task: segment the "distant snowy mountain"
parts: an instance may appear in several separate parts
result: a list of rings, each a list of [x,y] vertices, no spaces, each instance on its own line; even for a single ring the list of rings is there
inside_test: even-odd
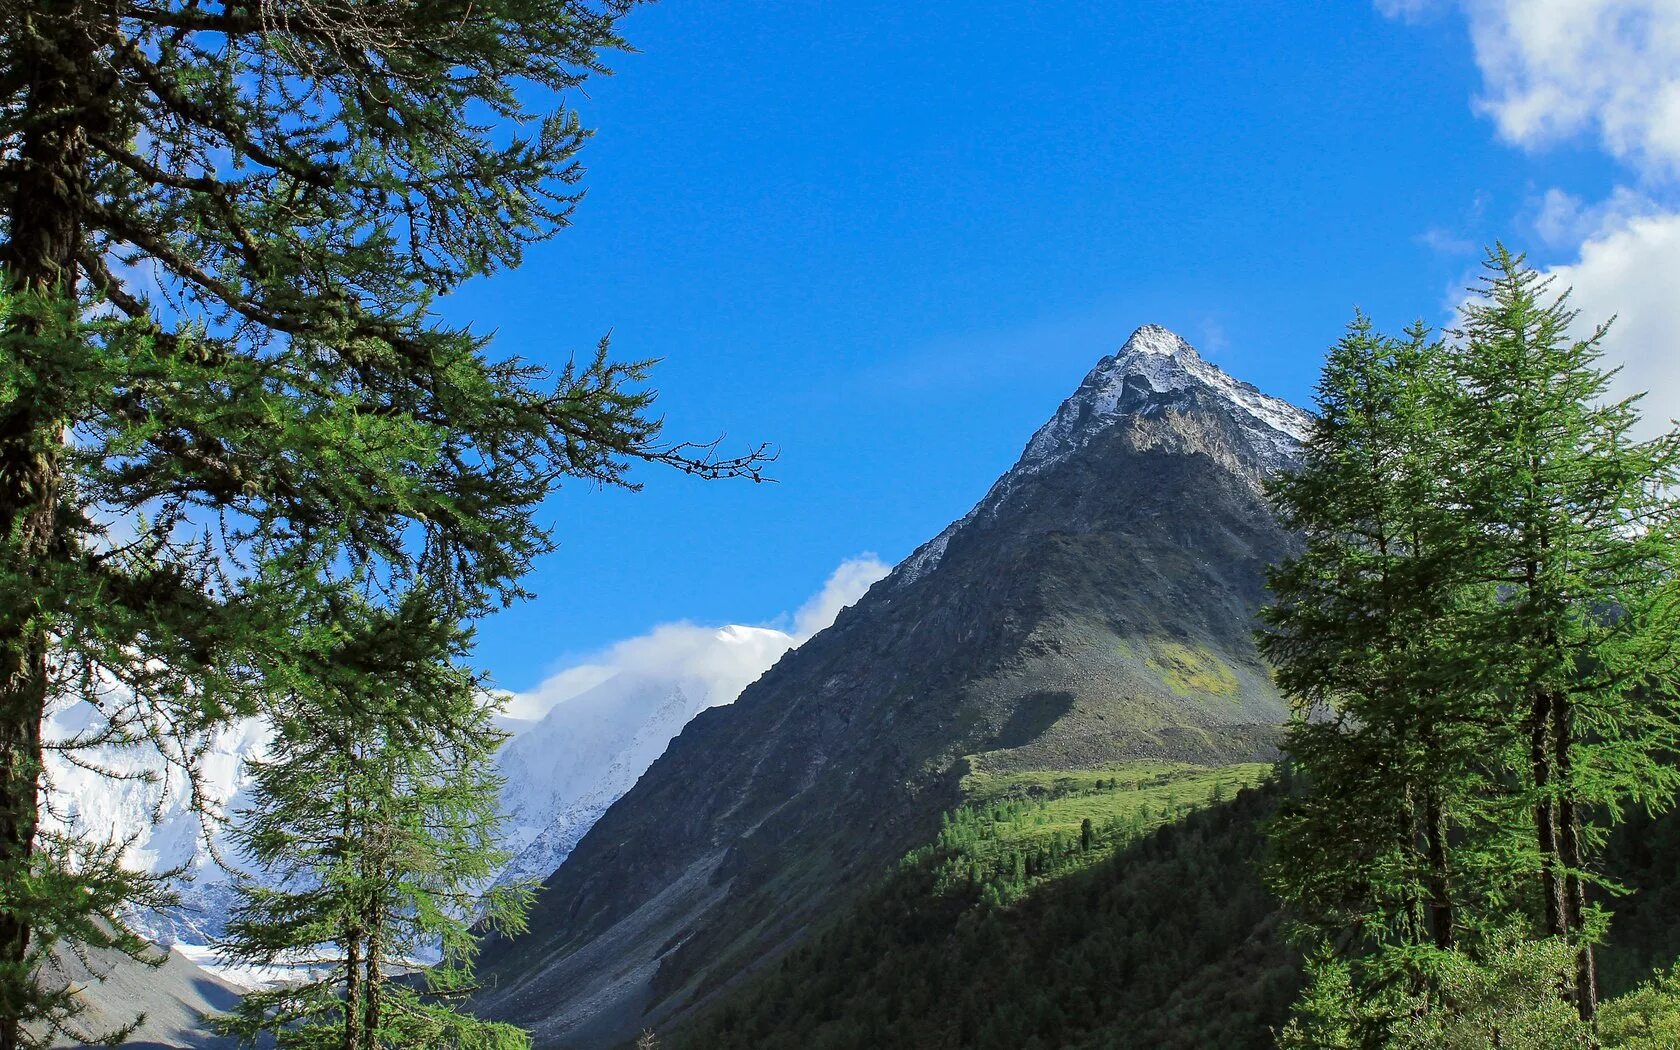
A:
[[[515,855],[502,877],[543,879],[555,870],[607,807],[623,795],[699,711],[733,701],[740,691],[795,644],[792,636],[773,629],[730,626],[714,631],[695,631],[680,643],[685,652],[661,665],[627,667],[596,685],[559,701],[538,721],[509,727],[517,734],[499,753],[499,768],[506,781],[504,801],[506,848]]]
[[[706,629],[678,625],[650,635],[661,640],[657,659],[618,668],[590,664],[562,678],[562,686],[583,687],[573,695],[543,697],[548,709],[538,718],[504,717],[502,724],[512,735],[497,757],[506,785],[503,798],[505,848],[514,858],[500,878],[544,878],[556,868],[602,812],[627,790],[695,713],[728,702],[794,644],[793,636],[778,630],[740,626]],[[186,775],[145,750],[99,752],[96,764],[114,776],[58,759],[51,761],[51,802],[55,824],[102,840],[131,841],[127,856],[132,865],[149,871],[183,871],[180,909],[136,916],[140,930],[157,943],[201,947],[222,934],[234,878],[216,859],[239,863],[227,854],[225,828],[208,829],[191,804]],[[248,782],[243,762],[261,753],[270,736],[259,721],[251,720],[218,733],[203,760],[202,789],[225,812],[239,811]],[[74,705],[52,720],[54,738],[68,737],[92,716],[86,705]],[[533,699],[515,695],[509,710],[529,710]]]
[[[682,623],[663,625],[646,634],[617,643],[595,659],[563,670],[533,690],[510,696],[504,725],[513,735],[497,758],[504,779],[505,848],[515,856],[501,878],[544,880],[557,869],[596,820],[635,783],[693,717],[709,708],[729,704],[785,654],[828,627],[843,608],[857,602],[889,569],[871,554],[845,560],[792,618],[789,631],[733,625],[718,629]]]
[[[561,671],[531,692],[512,694],[501,724],[512,736],[497,758],[506,783],[503,799],[505,848],[514,858],[499,878],[547,878],[604,810],[628,790],[696,713],[730,702],[784,653],[822,629],[887,571],[873,556],[847,560],[792,618],[791,632],[759,627],[669,624],[611,647],[595,659]],[[49,757],[49,822],[107,841],[127,841],[129,862],[148,871],[183,871],[180,909],[136,916],[140,931],[158,943],[179,946],[200,963],[214,963],[204,948],[222,934],[234,879],[217,860],[228,860],[224,830],[210,835],[190,802],[187,777],[149,752],[128,749],[90,756],[113,777],[66,761],[56,754]],[[202,762],[201,788],[224,813],[240,810],[248,783],[244,761],[262,752],[270,736],[254,719],[218,732]],[[65,739],[86,729],[95,716],[91,706],[77,703],[52,716],[48,738]]]
[[[99,841],[128,842],[127,859],[134,867],[155,872],[181,871],[181,907],[167,914],[147,913],[135,917],[140,931],[158,943],[202,944],[221,933],[231,895],[231,877],[215,859],[222,835],[211,836],[190,797],[191,787],[184,772],[163,762],[156,752],[139,748],[102,748],[83,756],[88,765],[73,764],[54,751],[47,756],[47,824]],[[201,761],[200,789],[222,811],[237,811],[248,780],[243,767],[245,757],[260,752],[270,736],[264,726],[252,719],[216,733]],[[87,728],[95,716],[89,704],[74,704],[52,715],[47,726],[48,740],[64,740]]]

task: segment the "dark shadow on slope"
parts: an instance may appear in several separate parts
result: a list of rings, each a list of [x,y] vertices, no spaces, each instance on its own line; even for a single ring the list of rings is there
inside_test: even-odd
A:
[[[1052,690],[1029,694],[1021,699],[998,734],[989,742],[988,749],[999,749],[1023,747],[1041,738],[1072,710],[1076,699],[1073,693],[1063,690]]]
[[[1269,1047],[1299,986],[1299,957],[1284,944],[1277,903],[1263,886],[1256,866],[1265,844],[1259,827],[1276,803],[1277,788],[1266,786],[1190,815],[1145,837],[1097,866],[1048,884],[1014,907],[992,908],[959,893],[937,896],[927,866],[896,872],[844,918],[790,953],[774,969],[667,1041],[677,1050],[929,1050],[933,1048],[1134,1050]]]

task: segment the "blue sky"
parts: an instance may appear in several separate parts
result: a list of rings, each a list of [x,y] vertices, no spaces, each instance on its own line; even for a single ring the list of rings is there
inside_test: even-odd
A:
[[[530,252],[522,269],[480,280],[444,302],[445,316],[497,334],[497,351],[558,363],[610,330],[619,355],[664,358],[654,376],[670,437],[777,445],[776,484],[703,483],[644,468],[640,493],[569,488],[545,509],[563,545],[532,577],[537,599],[480,625],[480,657],[504,686],[522,690],[581,657],[667,621],[766,623],[797,609],[844,557],[870,551],[893,563],[974,503],[1088,369],[1145,321],[1172,326],[1227,371],[1298,403],[1307,400],[1320,357],[1358,305],[1388,326],[1443,317],[1474,270],[1480,245],[1498,236],[1609,287],[1587,250],[1670,212],[1672,181],[1659,129],[1626,148],[1607,102],[1582,116],[1526,126],[1534,72],[1569,41],[1531,41],[1511,28],[1526,9],[1596,6],[1557,0],[1447,2],[998,4],[724,3],[672,0],[634,12],[624,30],[638,49],[575,101],[600,134],[586,149],[588,194],[570,230]],[[1604,0],[1602,12],[1668,5]]]

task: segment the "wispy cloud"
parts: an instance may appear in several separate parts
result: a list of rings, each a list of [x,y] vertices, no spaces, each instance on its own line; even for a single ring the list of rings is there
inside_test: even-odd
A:
[[[1595,202],[1555,186],[1531,204],[1528,223],[1540,246],[1549,253],[1558,288],[1572,287],[1582,335],[1603,320],[1618,318],[1606,341],[1607,364],[1620,367],[1615,394],[1649,392],[1643,407],[1649,433],[1680,414],[1680,297],[1675,294],[1675,275],[1680,273],[1680,4],[1672,0],[1373,0],[1379,12],[1408,21],[1429,12],[1458,10],[1464,15],[1483,82],[1474,106],[1492,121],[1499,138],[1533,151],[1582,137],[1625,166],[1631,181]]]
[[[1446,4],[1449,0],[1375,0],[1375,6],[1384,16],[1409,21],[1414,21],[1436,12]]]
[[[505,713],[520,721],[540,719],[558,704],[583,694],[620,675],[699,680],[719,702],[726,702],[770,667],[781,655],[831,625],[841,610],[854,603],[891,568],[871,552],[842,561],[822,586],[793,613],[777,619],[790,630],[767,626],[734,630],[685,622],[661,624],[643,634],[622,640],[550,676],[534,689],[511,695]]]
[[[1471,240],[1444,227],[1434,226],[1413,239],[1418,243],[1440,254],[1457,256],[1468,254],[1476,250],[1477,245]]]
[[[1626,187],[1618,187],[1604,200],[1590,203],[1556,186],[1547,190],[1536,202],[1532,223],[1536,233],[1547,247],[1557,249],[1573,249],[1587,241],[1626,227],[1635,219],[1662,215],[1667,210],[1649,196]]]

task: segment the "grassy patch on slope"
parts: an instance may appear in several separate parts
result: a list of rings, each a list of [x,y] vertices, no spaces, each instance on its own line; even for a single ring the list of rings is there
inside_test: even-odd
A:
[[[1232,700],[1239,699],[1241,684],[1236,674],[1220,655],[1205,647],[1163,637],[1151,637],[1133,642],[1122,641],[1119,646],[1122,653],[1143,663],[1175,695],[1187,698],[1209,697]]]
[[[986,904],[1004,905],[1020,899],[1035,886],[1097,863],[1122,846],[1209,803],[1222,801],[1263,780],[1271,766],[1259,763],[1212,768],[1179,763],[1143,761],[1092,769],[995,773],[978,769],[965,777],[962,784],[967,803],[944,816],[937,841],[907,856],[904,866],[932,868],[937,893],[974,893]]]
[[[1147,662],[1174,693],[1182,696],[1205,695],[1235,698],[1239,691],[1239,683],[1233,671],[1216,655],[1210,651],[1171,641],[1158,640],[1151,644],[1152,652]]]

